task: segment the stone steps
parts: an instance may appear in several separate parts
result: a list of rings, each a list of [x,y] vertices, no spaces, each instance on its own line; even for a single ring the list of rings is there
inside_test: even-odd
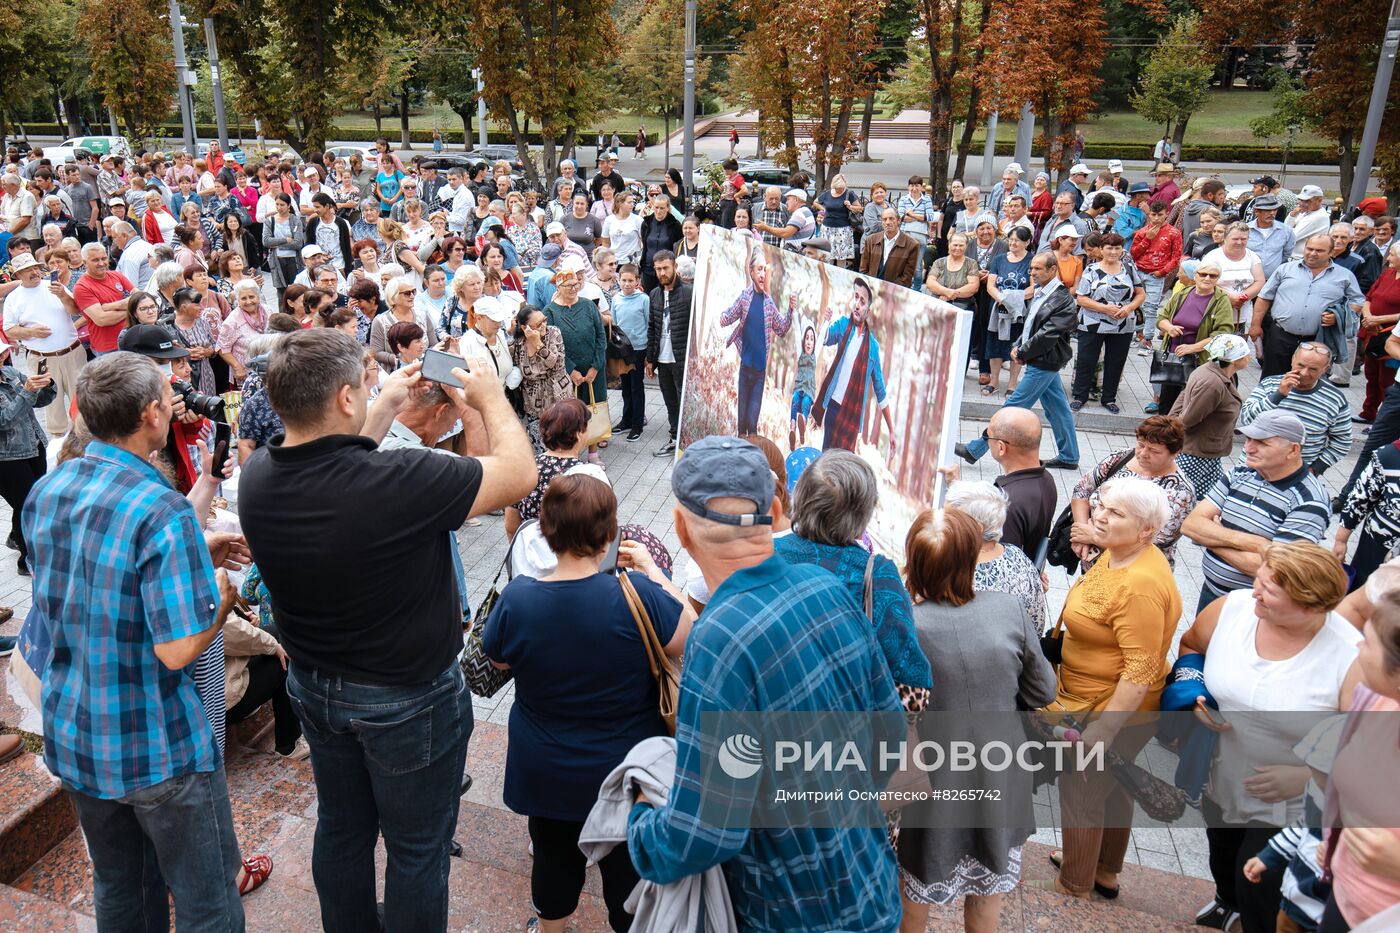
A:
[[[228,770],[234,824],[243,854],[271,854],[276,866],[266,886],[244,899],[247,930],[289,933],[320,930],[319,907],[312,878],[311,857],[315,831],[315,787],[308,762],[289,762],[265,751],[245,749],[232,754]],[[504,773],[506,726],[478,721],[467,765],[475,783],[461,806],[456,837],[464,847],[464,858],[451,860],[449,930],[488,933],[519,931],[530,916],[530,861],[525,819],[505,809],[500,798]],[[1008,895],[1000,928],[1007,931],[1087,931],[1184,930],[1190,928],[1195,909],[1211,897],[1210,882],[1130,864],[1122,875],[1123,894],[1116,902],[1082,901],[1023,887]],[[0,929],[20,933],[94,930],[90,867],[80,833],[69,828],[0,889]],[[600,932],[608,928],[597,872],[590,872],[571,930]],[[1053,877],[1046,845],[1026,843],[1022,871],[1027,880]],[[929,930],[961,928],[960,907],[933,911]],[[384,856],[382,843],[376,852],[381,897]],[[16,772],[31,775],[41,762]],[[252,723],[249,732],[259,731],[262,724]],[[15,769],[0,768],[0,778]]]

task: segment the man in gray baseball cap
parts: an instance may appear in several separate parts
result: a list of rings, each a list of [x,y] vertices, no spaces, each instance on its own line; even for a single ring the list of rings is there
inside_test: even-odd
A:
[[[714,809],[702,808],[702,789],[713,785],[714,721],[700,711],[898,713],[901,708],[895,685],[871,626],[851,593],[835,575],[812,564],[790,563],[774,553],[772,531],[774,479],[763,452],[734,436],[709,436],[686,447],[674,469],[671,482],[679,505],[674,511],[676,533],[713,594],[686,641],[686,670],[680,686],[675,787],[684,789],[659,806],[644,797],[628,819],[628,847],[640,877],[662,884],[697,874],[724,861],[738,927],[758,929],[894,929],[899,921],[897,869],[893,853],[882,834],[840,818],[826,824],[833,829],[756,826],[737,833],[713,822]],[[875,735],[859,750],[868,762],[878,760]],[[753,802],[735,797],[730,813],[748,812]],[[813,823],[838,815],[816,804]],[[859,884],[828,886],[831,877],[859,879]],[[788,880],[778,891],[767,880],[777,875]],[[733,786],[754,789],[758,781]]]
[[[1245,464],[1228,471],[1184,521],[1182,533],[1207,550],[1202,563],[1203,581],[1197,612],[1230,591],[1252,587],[1266,548],[1274,542],[1306,540],[1318,543],[1325,537],[1331,514],[1327,493],[1321,482],[1303,463],[1302,449],[1308,435],[1303,421],[1291,412],[1275,409],[1262,412],[1243,428]]]

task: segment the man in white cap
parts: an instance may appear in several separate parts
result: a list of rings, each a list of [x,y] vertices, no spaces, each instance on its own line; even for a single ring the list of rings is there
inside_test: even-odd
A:
[[[318,266],[329,261],[329,256],[318,243],[308,243],[301,249],[300,254],[303,264],[303,268],[294,279],[292,283],[302,285],[308,288],[314,287],[314,283],[311,277],[312,270]]]
[[[1113,179],[1113,187],[1122,194],[1126,194],[1128,190],[1129,184],[1127,180],[1122,177],[1123,171],[1123,164],[1121,160],[1117,159],[1111,159],[1108,163],[1108,170]]]
[[[1080,210],[1082,204],[1090,173],[1089,167],[1081,162],[1073,165],[1069,171],[1069,177],[1061,182],[1057,190],[1057,195],[1063,193],[1070,193],[1074,198],[1073,208],[1076,212]]]
[[[1287,216],[1285,224],[1293,230],[1295,237],[1295,244],[1291,259],[1302,259],[1304,246],[1308,238],[1317,234],[1326,234],[1330,226],[1330,215],[1323,205],[1324,192],[1319,186],[1310,184],[1302,187],[1299,193],[1297,206]]]
[[[315,166],[308,164],[302,170],[303,182],[298,197],[298,204],[302,215],[308,217],[316,214],[312,199],[315,195],[323,190],[320,173]]]
[[[7,172],[0,180],[0,185],[3,189],[3,196],[0,196],[0,217],[3,217],[3,229],[13,236],[28,240],[36,249],[42,241],[39,225],[35,222],[39,214],[38,203],[33,193],[25,189],[19,175]]]
[[[564,225],[558,221],[551,221],[545,228],[546,242],[558,246],[560,251],[560,262],[571,256],[578,260],[586,274],[591,275],[593,267],[586,253],[581,246],[569,239]],[[562,265],[555,268],[562,269]]]
[[[761,232],[767,232],[781,239],[784,249],[798,250],[797,244],[815,233],[816,221],[808,205],[808,196],[805,190],[798,188],[791,188],[783,195],[788,215],[784,226],[779,227],[763,224]]]
[[[1030,185],[1021,180],[1024,173],[1021,165],[1013,160],[1006,166],[1002,174],[1001,185],[990,192],[986,208],[1000,220],[1005,214],[1005,199],[1013,194],[1020,194],[1024,199],[1025,204],[1029,206],[1032,196]]]
[[[44,282],[44,269],[28,251],[16,256],[10,264],[12,273],[18,276],[19,284],[3,286],[10,289],[4,300],[2,318],[4,331],[9,340],[23,345],[27,352],[27,370],[30,375],[38,374],[40,365],[53,377],[57,394],[53,402],[45,407],[45,423],[51,436],[63,436],[69,429],[68,409],[75,397],[78,376],[86,360],[74,322],[81,312],[71,294],[60,284]]]

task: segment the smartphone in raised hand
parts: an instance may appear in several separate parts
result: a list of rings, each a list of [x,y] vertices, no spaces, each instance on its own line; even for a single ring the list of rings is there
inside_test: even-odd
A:
[[[468,365],[462,357],[440,350],[432,348],[425,350],[422,362],[421,374],[423,378],[440,383],[462,389],[463,385],[451,372],[456,367],[467,371]]]

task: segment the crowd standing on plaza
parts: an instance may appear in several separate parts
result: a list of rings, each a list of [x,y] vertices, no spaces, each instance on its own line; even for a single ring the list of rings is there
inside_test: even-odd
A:
[[[906,826],[756,828],[707,820],[700,804],[709,761],[701,714],[725,711],[891,713],[1036,710],[1097,715],[1079,740],[1133,760],[1192,671],[1203,687],[1194,709],[1221,746],[1201,777],[1214,896],[1196,922],[1212,928],[1348,930],[1400,903],[1400,831],[1324,820],[1324,813],[1387,813],[1373,755],[1394,766],[1398,739],[1368,718],[1337,736],[1274,734],[1270,751],[1308,764],[1239,774],[1243,755],[1206,706],[1224,712],[1400,710],[1400,337],[1400,248],[1392,216],[1330,216],[1313,185],[1294,195],[1263,175],[1233,204],[1222,181],[1157,163],[1148,183],[1075,163],[1057,190],[1012,162],[991,192],[956,183],[936,205],[919,177],[858,196],[839,174],[814,197],[801,171],[785,187],[754,188],[730,159],[716,199],[698,199],[674,170],[654,184],[625,179],[608,150],[590,175],[569,159],[541,192],[500,162],[439,169],[431,157],[404,162],[382,139],[371,154],[235,161],[212,144],[206,157],[75,153],[72,164],[10,154],[1,179],[0,491],[15,513],[9,544],[35,593],[13,662],[29,673],[44,726],[45,760],[72,798],[91,858],[98,929],[166,928],[171,895],[180,930],[242,930],[244,896],[270,879],[272,859],[239,851],[225,776],[224,729],[271,702],[277,754],[311,761],[319,808],[310,868],[327,931],[446,929],[449,868],[473,722],[471,692],[516,682],[502,797],[527,823],[533,865],[525,928],[562,932],[596,861],[611,928],[630,929],[643,881],[649,917],[721,905],[707,929],[922,931],[933,907],[962,902],[967,930],[994,930],[1034,826],[953,830]],[[958,481],[908,528],[902,570],[868,543],[880,485],[866,461],[842,450],[791,458],[796,438],[708,436],[690,445],[671,469],[675,532],[692,565],[684,581],[657,533],[619,519],[606,448],[647,437],[645,381],[656,378],[667,418],[650,431],[659,457],[675,455],[700,227],[707,222],[932,295],[970,311],[980,394],[1005,403],[958,456],[1000,464],[994,483]],[[1059,785],[1063,830],[1050,889],[1071,897],[1116,899],[1136,800],[1109,771]],[[1118,388],[1135,351],[1158,390],[1130,445],[1082,464],[1075,417],[1091,402],[1120,415]],[[506,516],[508,585],[470,594],[455,535],[488,513]],[[1182,593],[1173,569],[1183,535],[1204,548],[1200,593]],[[1322,479],[1348,453],[1356,426],[1368,426],[1362,458],[1335,498]],[[1059,618],[1047,610],[1047,556],[1075,577]],[[1339,387],[1365,372],[1366,405],[1354,414]],[[1048,468],[1083,472],[1063,505]],[[1054,434],[1056,457],[1042,463],[1039,401]],[[613,785],[622,764],[644,775],[635,794]],[[375,846],[387,847],[382,903],[376,903]],[[1236,375],[1257,362],[1263,378],[1242,398]],[[1195,599],[1195,621],[1174,648],[1182,610]]]

